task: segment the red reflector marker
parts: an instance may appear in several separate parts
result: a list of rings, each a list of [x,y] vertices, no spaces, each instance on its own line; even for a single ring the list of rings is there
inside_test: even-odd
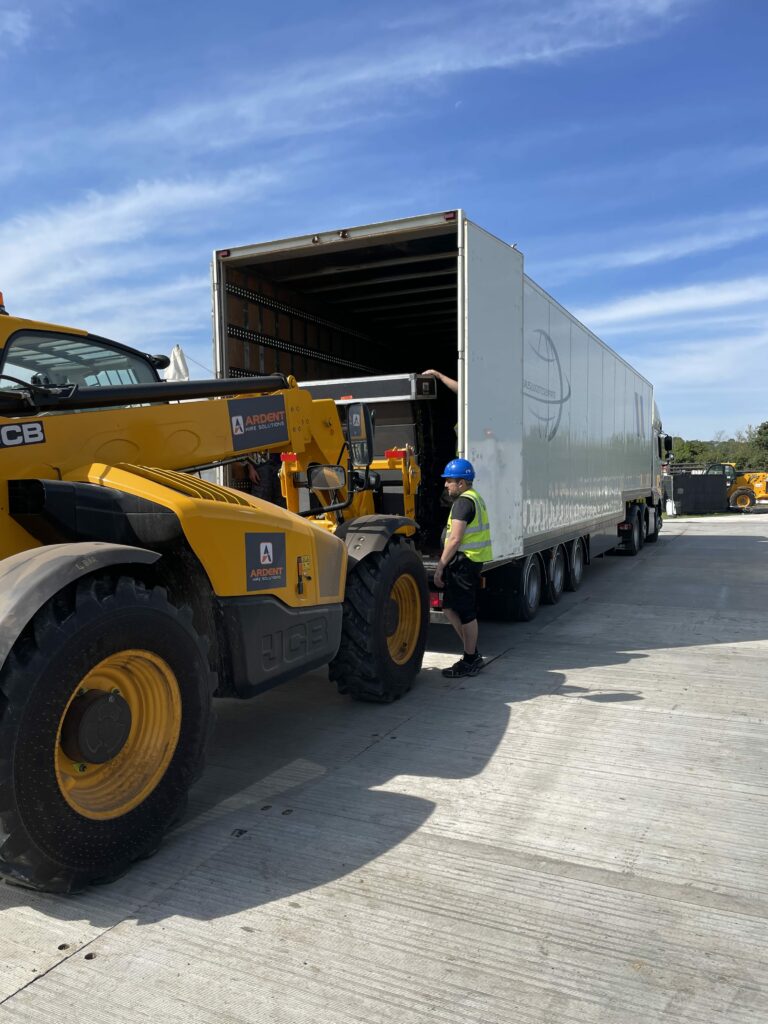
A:
[[[394,448],[386,450],[384,454],[385,458],[390,459],[403,458],[406,454],[406,450]]]
[[[297,454],[289,452],[285,452],[280,455],[281,462],[288,462],[293,463],[298,462],[298,458]]]
[[[339,400],[349,400],[353,399],[354,396],[351,394],[347,395],[343,395],[342,397],[341,395]]]

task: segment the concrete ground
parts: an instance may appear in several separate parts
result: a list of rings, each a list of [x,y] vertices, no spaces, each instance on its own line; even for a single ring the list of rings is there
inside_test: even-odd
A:
[[[768,516],[669,520],[659,541],[635,558],[607,557],[590,566],[582,589],[525,626],[482,626],[481,650],[496,659],[474,680],[445,681],[438,670],[455,659],[456,646],[447,627],[433,626],[425,668],[412,694],[390,707],[359,705],[338,697],[319,673],[248,703],[223,702],[209,768],[194,792],[188,817],[155,856],[117,883],[71,898],[47,897],[0,885],[0,1020],[4,1022],[251,1022],[358,1024],[617,1024],[667,1022],[756,1024],[768,1021],[768,761],[765,725],[768,705]]]

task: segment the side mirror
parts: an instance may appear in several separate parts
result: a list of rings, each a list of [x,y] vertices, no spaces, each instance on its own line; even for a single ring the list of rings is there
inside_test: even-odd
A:
[[[665,452],[670,453],[673,447],[673,439],[670,435],[665,435],[664,440],[664,448]]]
[[[334,465],[315,465],[308,468],[307,476],[307,484],[310,489],[326,491],[339,490],[346,487],[347,481],[346,471],[342,466]]]
[[[346,434],[353,468],[367,470],[373,459],[373,444],[374,432],[371,411],[365,403],[359,402],[352,402],[347,407]]]

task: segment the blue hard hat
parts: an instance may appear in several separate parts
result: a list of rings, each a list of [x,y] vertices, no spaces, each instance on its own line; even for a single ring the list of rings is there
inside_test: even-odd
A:
[[[472,482],[475,477],[475,472],[473,466],[468,460],[461,458],[454,458],[447,464],[441,478],[456,479],[462,479]]]

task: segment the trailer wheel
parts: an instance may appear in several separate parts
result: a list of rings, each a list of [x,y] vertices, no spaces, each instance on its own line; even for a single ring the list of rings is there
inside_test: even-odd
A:
[[[148,589],[125,575],[119,578],[91,577],[59,593],[40,609],[13,649],[1,671],[0,766],[0,875],[34,889],[61,893],[76,892],[91,883],[113,881],[136,860],[154,853],[167,829],[183,812],[189,787],[201,771],[211,718],[210,705],[215,679],[209,669],[206,648],[193,627],[191,610],[172,606],[161,588]]]
[[[516,568],[514,618],[518,621],[531,621],[537,613],[540,605],[542,596],[543,570],[541,559],[538,554],[528,555]]]
[[[630,556],[634,556],[638,554],[642,546],[642,533],[643,529],[639,510],[637,505],[632,505],[628,518],[631,528],[625,543],[624,549]]]
[[[583,578],[585,563],[585,553],[584,544],[581,538],[577,538],[570,547],[570,556],[567,563],[567,573],[565,583],[565,590],[573,592],[579,589]]]
[[[740,488],[731,495],[730,501],[730,505],[744,511],[750,510],[756,503],[756,496],[754,492],[747,488]]]
[[[655,506],[655,525],[654,530],[647,533],[645,539],[645,543],[655,543],[658,539],[662,526],[662,513],[661,504]]]
[[[329,669],[330,679],[336,682],[339,692],[358,700],[389,704],[409,691],[421,668],[429,623],[429,594],[426,574],[421,560],[410,543],[404,537],[394,535],[382,551],[372,553],[354,567],[348,577],[344,604],[341,646]]]
[[[542,602],[548,604],[555,604],[559,601],[565,587],[566,569],[566,554],[563,546],[558,544],[547,563],[544,585],[542,592]]]

